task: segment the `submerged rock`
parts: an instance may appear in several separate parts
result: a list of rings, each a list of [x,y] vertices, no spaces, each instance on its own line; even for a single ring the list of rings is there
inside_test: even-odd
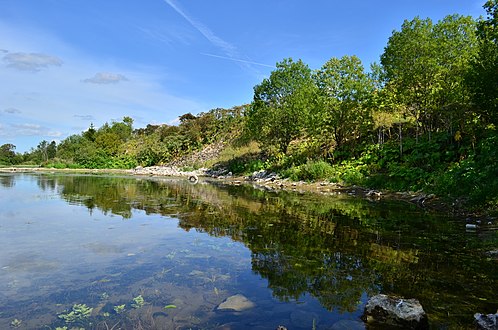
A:
[[[365,330],[366,328],[364,324],[364,323],[358,321],[350,320],[340,320],[332,325],[332,327],[328,330]]]
[[[428,320],[426,314],[418,300],[414,299],[404,299],[396,297],[391,297],[383,294],[379,294],[369,299],[365,308],[364,314],[361,318],[368,324],[383,326],[399,327],[405,329],[428,329]]]
[[[476,313],[474,316],[476,325],[478,329],[487,330],[498,330],[498,310],[496,314],[491,314],[483,315],[485,314]]]
[[[312,312],[305,311],[299,310],[295,310],[290,314],[290,318],[293,326],[302,328],[306,328],[310,329],[313,328],[313,325],[319,323],[319,318],[317,314]]]
[[[217,307],[217,310],[233,311],[237,311],[238,312],[253,308],[256,305],[242,294],[238,294],[233,296],[229,297],[222,303]]]

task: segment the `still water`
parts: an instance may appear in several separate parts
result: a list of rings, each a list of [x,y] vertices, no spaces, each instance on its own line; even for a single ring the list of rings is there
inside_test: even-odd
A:
[[[352,197],[261,191],[248,186],[225,186],[203,182],[193,185],[184,180],[76,175],[58,175],[0,174],[0,329],[54,329],[58,328],[113,329],[275,329],[279,324],[294,329],[365,329],[360,317],[368,297],[378,293],[394,294],[420,300],[429,316],[432,329],[472,328],[473,313],[494,313],[498,307],[498,262],[484,253],[498,247],[498,232],[490,230],[466,231],[464,221],[439,214],[431,213],[403,202],[370,201]],[[240,310],[219,308],[231,296],[244,297],[245,305],[232,307]]]

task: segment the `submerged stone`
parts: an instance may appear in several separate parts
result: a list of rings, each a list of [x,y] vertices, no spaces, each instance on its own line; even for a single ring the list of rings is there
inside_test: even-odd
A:
[[[222,303],[217,307],[217,310],[233,311],[237,311],[238,312],[253,308],[255,304],[247,298],[241,294],[239,294],[229,297]]]
[[[332,327],[328,330],[365,330],[366,328],[364,323],[358,321],[350,320],[340,320],[332,325]]]
[[[474,316],[477,329],[488,330],[498,330],[498,312],[495,314],[491,314],[483,315],[485,314],[476,313]]]
[[[427,316],[418,300],[414,299],[404,299],[396,297],[391,297],[383,294],[379,294],[369,299],[365,308],[364,314],[361,318],[368,324],[383,326],[397,327],[405,329],[429,329]]]

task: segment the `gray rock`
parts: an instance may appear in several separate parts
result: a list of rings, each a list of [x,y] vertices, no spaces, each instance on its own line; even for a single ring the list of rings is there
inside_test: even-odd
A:
[[[255,304],[247,298],[241,294],[239,294],[229,297],[217,307],[217,310],[234,311],[238,312],[253,308]]]
[[[332,327],[328,330],[365,330],[366,328],[364,323],[358,321],[350,320],[340,320],[332,325]]]
[[[312,328],[314,324],[318,324],[319,320],[318,315],[314,313],[300,310],[295,310],[290,314],[290,318],[293,326],[301,328],[306,328],[310,329]]]
[[[491,314],[483,315],[485,314],[476,313],[474,316],[477,329],[488,330],[498,330],[498,312],[495,314]]]
[[[385,326],[400,327],[406,329],[428,329],[428,320],[426,314],[418,300],[414,299],[405,299],[396,297],[392,297],[382,294],[380,294],[370,298],[366,305],[362,319],[368,324],[380,325]]]

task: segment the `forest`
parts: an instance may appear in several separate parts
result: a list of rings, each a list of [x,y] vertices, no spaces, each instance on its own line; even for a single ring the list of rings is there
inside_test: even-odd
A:
[[[0,145],[0,165],[28,164],[59,168],[132,168],[138,166],[164,165],[213,144],[223,145],[223,149],[216,160],[191,164],[192,168],[207,167],[223,168],[235,174],[243,175],[260,170],[269,170],[294,180],[315,181],[324,180],[393,191],[422,191],[455,201],[471,209],[498,212],[498,131],[498,0],[489,0],[484,5],[487,15],[476,20],[470,16],[450,15],[436,22],[418,17],[405,21],[389,38],[378,63],[374,63],[367,69],[358,57],[349,54],[339,58],[332,57],[318,69],[311,68],[300,59],[285,58],[277,64],[270,76],[254,87],[253,102],[228,109],[219,108],[195,115],[188,113],[181,116],[178,125],[148,125],[144,128],[133,128],[133,118],[125,116],[121,122],[111,122],[97,128],[92,125],[85,131],[68,137],[59,143],[42,141],[28,153],[16,154],[14,144]]]

